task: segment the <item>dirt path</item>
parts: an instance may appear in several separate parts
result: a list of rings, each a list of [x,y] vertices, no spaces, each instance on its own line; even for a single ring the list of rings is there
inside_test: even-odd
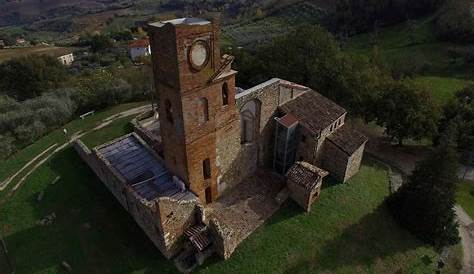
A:
[[[53,148],[59,144],[55,143],[39,154],[27,163],[19,170],[16,173],[9,177],[4,181],[0,183],[0,191],[3,191],[11,182],[13,180],[24,170],[34,162],[45,154]]]
[[[470,216],[466,213],[462,207],[456,205],[455,209],[459,224],[459,233],[460,233],[463,250],[463,268],[460,274],[470,274],[474,273],[474,223]]]
[[[102,120],[102,122],[93,128],[85,132],[80,131],[73,133],[69,141],[64,143],[58,147],[51,153],[31,168],[17,183],[9,192],[8,197],[12,196],[14,193],[34,171],[50,159],[54,155],[66,147],[75,140],[87,134],[105,127],[110,124],[114,121],[123,117],[134,115],[141,113],[150,109],[151,107],[148,105],[143,106],[127,110],[110,116]],[[7,185],[21,172],[27,168],[39,158],[48,152],[59,144],[56,143],[35,157],[25,165],[11,177],[8,180]],[[6,187],[3,182],[0,191],[4,190]]]

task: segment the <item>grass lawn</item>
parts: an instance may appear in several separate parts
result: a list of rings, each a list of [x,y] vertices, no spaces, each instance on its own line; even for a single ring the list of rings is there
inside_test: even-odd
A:
[[[452,78],[447,77],[429,76],[420,76],[415,78],[415,81],[427,87],[431,90],[435,100],[441,105],[447,102],[453,98],[455,93],[456,92],[464,88],[470,84],[474,84],[474,81],[470,81],[462,79]]]
[[[288,202],[262,227],[249,237],[229,260],[225,262],[214,257],[196,273],[394,273],[433,273],[437,255],[430,247],[425,246],[397,225],[388,214],[382,202],[388,191],[387,170],[366,160],[359,174],[347,184],[337,184],[327,181],[320,200],[309,214],[305,213],[292,202]],[[7,243],[17,273],[62,273],[60,262],[67,261],[73,268],[75,273],[177,273],[173,264],[164,258],[130,217],[92,172],[80,159],[73,149],[69,147],[55,155],[49,162],[37,170],[2,208],[0,212],[0,227]],[[102,133],[93,133],[83,139],[90,145],[101,143],[128,132],[125,119],[120,119],[102,130],[113,135]],[[36,224],[38,220],[54,212],[58,218],[49,227]],[[39,191],[44,191],[44,199],[40,202],[35,201]],[[50,184],[57,175],[62,177],[56,184]]]
[[[474,219],[474,182],[464,181],[462,181],[459,185],[457,191],[457,201],[466,212]]]

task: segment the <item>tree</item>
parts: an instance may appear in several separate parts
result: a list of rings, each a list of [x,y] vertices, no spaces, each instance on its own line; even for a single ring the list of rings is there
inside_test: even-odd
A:
[[[100,52],[113,47],[113,43],[111,39],[107,36],[105,35],[97,34],[91,35],[89,34],[85,36],[81,36],[79,39],[78,45],[81,46],[88,46],[94,52]]]
[[[439,142],[441,137],[451,134],[458,149],[465,151],[474,151],[474,85],[470,85],[461,90],[456,93],[455,99],[448,103],[444,108],[442,117],[439,124],[439,131],[440,135],[436,138],[435,142]]]
[[[36,56],[31,56],[16,58],[0,64],[0,92],[21,101],[29,98],[33,98],[38,96],[50,89],[58,87],[67,77],[67,70],[56,58],[44,55]]]
[[[474,42],[474,16],[473,12],[472,1],[466,0],[448,0],[440,10],[440,12],[435,21],[435,27],[436,33],[439,39],[448,41],[470,43]]]
[[[232,50],[231,54],[236,56],[235,68],[239,71],[237,78],[238,85],[249,87],[272,77],[278,77],[308,86],[349,109],[352,114],[362,116],[368,120],[373,120],[372,105],[390,76],[372,60],[364,56],[345,53],[340,48],[333,35],[321,27],[307,25],[301,27],[293,33],[276,39],[270,44],[257,49],[256,55],[242,49]]]
[[[456,221],[454,209],[457,178],[458,159],[455,151],[448,143],[443,143],[429,156],[424,160],[418,164],[414,172],[409,178],[408,182],[401,187],[398,191],[387,198],[387,203],[388,207],[397,221],[404,227],[413,233],[422,240],[440,249],[445,246],[456,244],[459,240],[458,231],[458,225]]]
[[[418,140],[424,137],[430,137],[436,133],[438,117],[438,109],[431,97],[430,93],[411,83],[406,81],[393,81],[386,86],[375,105],[375,109],[376,123],[384,128],[387,135],[395,139],[402,145],[404,140],[408,138],[412,138]]]

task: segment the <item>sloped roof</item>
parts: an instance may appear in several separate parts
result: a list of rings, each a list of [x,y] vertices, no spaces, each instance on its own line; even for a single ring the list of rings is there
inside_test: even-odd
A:
[[[318,133],[329,126],[344,114],[346,113],[346,110],[332,101],[313,90],[309,90],[301,95],[287,102],[279,107],[284,113],[290,113],[296,117],[303,126],[315,133]]]
[[[317,186],[320,179],[323,178],[329,174],[328,172],[306,162],[295,162],[292,166],[287,173],[287,178],[308,190],[312,190]]]
[[[142,39],[134,40],[129,43],[129,48],[144,48],[149,46],[150,45],[149,38],[144,38]]]
[[[345,124],[333,133],[326,138],[333,143],[347,154],[350,156],[351,155],[366,142],[368,141],[368,138],[359,132],[350,128],[350,127]]]

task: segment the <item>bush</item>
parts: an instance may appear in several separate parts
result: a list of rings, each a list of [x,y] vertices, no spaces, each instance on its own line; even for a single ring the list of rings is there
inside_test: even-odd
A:
[[[17,151],[15,144],[14,145],[15,140],[14,138],[8,135],[0,135],[0,159],[5,159],[12,154]]]

